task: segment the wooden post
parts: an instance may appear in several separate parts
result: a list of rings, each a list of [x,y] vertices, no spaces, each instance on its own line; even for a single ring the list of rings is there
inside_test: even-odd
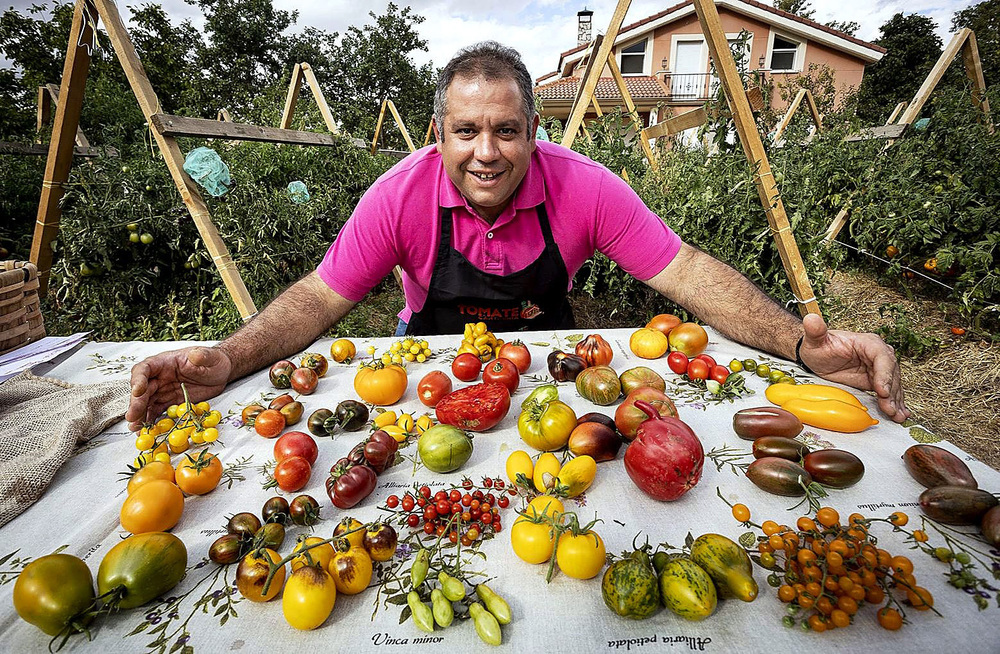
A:
[[[796,95],[776,128],[773,138],[773,143],[777,144],[784,132],[790,124],[793,117],[800,107],[803,100],[805,100],[809,108],[812,119],[816,127],[816,131],[821,131],[822,127],[822,120],[813,96],[809,89],[802,88]]]
[[[583,81],[590,77],[590,72],[594,65],[594,52],[600,48],[603,41],[603,35],[598,35],[588,46],[583,56],[587,61],[581,81],[577,88],[570,110],[569,115],[572,116],[576,110],[578,104],[584,103],[583,115],[585,115],[590,102],[584,95],[584,86]],[[588,139],[591,140],[589,135],[586,130],[585,123],[582,119],[579,126],[584,132]],[[598,111],[601,109],[596,103],[596,96],[593,92],[590,97],[594,102]],[[564,132],[562,144],[566,146],[566,133]]]
[[[610,54],[607,60],[607,64],[609,68],[631,118],[633,122],[640,145],[650,165],[654,170],[658,170],[658,164],[647,139],[641,137],[644,128],[633,101],[618,67],[613,54]]]
[[[972,95],[973,101],[982,113],[981,119],[985,122],[988,132],[992,134],[994,129],[990,115],[989,101],[986,95],[986,85],[975,34],[970,30],[966,41],[962,49],[962,54],[967,76],[973,85]]]
[[[643,130],[643,138],[651,140],[683,131],[704,124],[709,118],[703,106],[670,118]]]
[[[728,101],[741,142],[748,160],[755,171],[754,182],[766,213],[769,225],[801,314],[820,313],[819,308],[795,240],[764,149],[748,99],[729,47],[725,32],[721,24],[717,8],[712,0],[694,0],[695,9]]]
[[[576,102],[567,123],[562,142],[563,146],[570,148],[582,124],[589,103],[588,99],[593,95],[605,63],[609,58],[631,0],[619,0],[608,28],[600,45],[596,50],[596,55],[592,56],[585,75],[581,82],[581,88],[578,97],[584,100]]]
[[[898,103],[891,113],[889,117],[885,123],[886,126],[893,124],[895,121],[905,109],[908,103],[905,101]]]
[[[407,145],[411,153],[415,151],[416,149],[413,143],[406,127],[392,100],[387,100],[388,106],[397,125],[402,134]]]
[[[41,132],[44,126],[48,124],[51,119],[51,98],[46,86],[39,86],[38,90],[36,118],[36,132]],[[40,143],[41,139],[36,139],[36,143]]]
[[[229,253],[228,249],[211,220],[209,211],[195,183],[183,170],[184,157],[175,139],[164,135],[154,127],[152,131],[175,184],[240,314],[246,320],[256,313],[256,307]],[[85,1],[94,3],[105,24],[108,35],[146,119],[150,126],[154,125],[152,117],[160,112],[159,102],[147,77],[113,0],[78,0],[78,5]],[[64,89],[60,96],[67,96]],[[60,102],[60,108],[67,103]]]
[[[423,139],[422,147],[430,144],[433,133],[433,129],[434,121],[433,116],[428,124],[424,141]]]
[[[281,129],[290,129],[292,119],[299,94],[303,76],[301,64],[296,63],[293,69],[282,115],[279,125]]]
[[[388,101],[386,97],[383,101],[381,105],[371,146],[370,151],[373,156],[377,151],[378,145],[378,140],[383,124]]]
[[[230,114],[227,109],[223,107],[217,111],[217,116],[216,120],[224,122],[233,122],[232,118]]]
[[[308,63],[301,63],[301,69],[307,82],[320,111],[328,130],[333,134],[338,134],[340,133],[326,99],[313,70]]]
[[[44,174],[31,251],[30,260],[38,268],[39,294],[45,296],[52,262],[51,242],[57,237],[61,213],[60,201],[63,195],[62,186],[68,179],[73,157],[76,133],[78,127],[84,92],[91,57],[86,47],[79,44],[92,41],[95,27],[84,15],[91,7],[82,0],[76,0],[61,84],[61,101],[57,104],[52,136]]]

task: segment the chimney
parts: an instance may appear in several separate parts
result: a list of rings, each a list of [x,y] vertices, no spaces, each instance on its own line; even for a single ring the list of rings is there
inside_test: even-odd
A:
[[[592,17],[594,12],[590,11],[585,8],[583,11],[578,12],[578,45],[588,44],[592,39]]]

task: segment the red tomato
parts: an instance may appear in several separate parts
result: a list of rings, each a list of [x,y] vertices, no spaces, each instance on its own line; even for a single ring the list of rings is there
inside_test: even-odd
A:
[[[448,375],[440,371],[432,371],[423,377],[418,384],[417,391],[418,398],[424,406],[434,407],[440,400],[444,396],[451,392],[452,388],[452,382]]]
[[[478,378],[482,365],[482,363],[478,357],[470,353],[466,352],[456,356],[452,363],[452,374],[458,379],[462,381],[473,381]]]
[[[688,365],[687,374],[689,378],[705,380],[709,377],[710,367],[703,359],[691,359]]]
[[[439,422],[471,431],[484,431],[498,424],[507,414],[511,406],[509,393],[504,385],[497,383],[482,383],[455,391],[444,397],[436,406],[436,415]]]
[[[260,435],[266,438],[272,438],[278,435],[284,428],[286,423],[284,415],[277,410],[273,409],[267,409],[259,413],[254,420],[254,429]]]
[[[701,354],[694,358],[704,360],[708,365],[710,370],[715,367],[717,363],[714,358],[709,355],[705,354]]]
[[[298,456],[305,458],[310,465],[314,464],[318,456],[318,448],[314,439],[309,435],[300,431],[290,431],[278,438],[274,446],[274,456],[276,461],[280,462],[289,457]]]
[[[721,384],[725,383],[730,373],[729,369],[726,366],[716,365],[712,367],[710,374],[710,378]]]
[[[688,358],[684,353],[677,351],[669,353],[667,361],[668,366],[675,374],[683,374],[688,371],[689,362]]]
[[[309,368],[300,367],[294,370],[290,378],[290,384],[293,390],[303,395],[307,395],[311,394],[315,391],[318,384],[319,377],[315,371]]]
[[[306,458],[299,456],[292,456],[278,462],[274,470],[273,475],[279,487],[286,492],[292,492],[297,491],[304,487],[308,482],[311,475],[311,466]]]
[[[518,388],[519,382],[519,375],[517,366],[510,360],[503,358],[497,358],[487,364],[483,372],[483,382],[495,382],[503,384],[511,395]]]
[[[514,363],[517,369],[519,374],[524,374],[529,368],[531,364],[531,357],[530,352],[525,344],[519,340],[502,344],[497,357],[507,359]]]

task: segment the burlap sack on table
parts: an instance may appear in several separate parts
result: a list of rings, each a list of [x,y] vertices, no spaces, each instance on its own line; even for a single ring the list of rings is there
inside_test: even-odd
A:
[[[87,442],[123,417],[130,391],[127,379],[88,385],[73,385],[54,379],[38,377],[25,372],[0,385],[0,527],[19,515],[41,496],[59,469],[72,455],[77,445]]]

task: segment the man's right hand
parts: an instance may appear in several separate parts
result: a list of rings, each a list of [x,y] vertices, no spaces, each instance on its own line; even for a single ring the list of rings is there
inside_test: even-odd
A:
[[[135,365],[132,369],[130,402],[125,417],[132,431],[138,431],[145,422],[150,422],[158,416],[170,405],[184,403],[184,396],[181,384],[187,389],[189,400],[194,403],[209,399],[221,393],[229,380],[232,369],[232,364],[227,354],[219,348],[203,347],[189,347],[152,356]]]

